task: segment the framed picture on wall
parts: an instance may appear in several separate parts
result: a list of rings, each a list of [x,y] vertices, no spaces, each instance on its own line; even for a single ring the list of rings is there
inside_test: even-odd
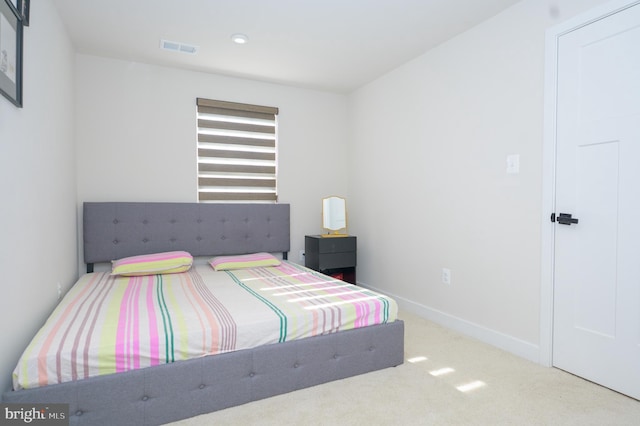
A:
[[[10,5],[20,20],[22,20],[23,26],[29,26],[29,18],[30,4],[30,0],[9,0]]]
[[[13,2],[17,0],[0,0],[0,93],[18,107],[22,107],[22,44],[23,28],[21,19],[19,19],[16,11],[12,9]]]

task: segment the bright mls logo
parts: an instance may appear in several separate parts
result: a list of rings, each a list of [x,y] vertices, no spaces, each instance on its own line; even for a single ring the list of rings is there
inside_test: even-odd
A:
[[[69,426],[68,414],[69,410],[69,404],[32,404],[26,403],[22,404],[12,403],[2,403],[0,406],[1,410],[0,415],[0,425],[26,425],[49,426]]]

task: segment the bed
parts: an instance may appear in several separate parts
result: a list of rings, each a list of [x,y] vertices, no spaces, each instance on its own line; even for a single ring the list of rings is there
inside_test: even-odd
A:
[[[3,393],[3,403],[69,403],[70,425],[150,425],[166,423],[323,383],[402,364],[404,355],[404,324],[393,315],[377,324],[332,328],[298,333],[300,338],[293,340],[277,336],[254,347],[234,346],[229,351],[217,350],[216,354],[178,360],[109,374],[91,375],[82,378]],[[281,274],[280,269],[288,269],[307,277],[321,278],[321,274],[286,261],[289,244],[289,204],[121,203],[85,203],[83,210],[84,257],[88,272],[70,292],[79,291],[82,280],[111,279],[103,272],[94,272],[94,265],[129,256],[170,251],[184,250],[195,256],[235,255],[261,252],[282,254],[282,265],[259,269],[261,274]],[[193,275],[195,280],[212,274],[210,265],[202,264],[193,267],[191,271],[164,277],[176,280]],[[227,273],[241,287],[258,272],[251,270]],[[282,278],[269,276],[266,282]],[[227,298],[237,300],[235,292]],[[258,318],[256,323],[262,324],[265,320]]]

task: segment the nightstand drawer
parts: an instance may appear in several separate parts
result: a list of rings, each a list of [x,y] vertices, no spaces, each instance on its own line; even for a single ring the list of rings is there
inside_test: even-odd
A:
[[[355,237],[321,237],[316,239],[318,246],[318,252],[323,254],[328,253],[356,252],[357,246]]]
[[[356,267],[356,251],[351,252],[337,253],[330,253],[324,254],[320,256],[318,264],[317,269],[322,270],[341,268],[352,267]]]

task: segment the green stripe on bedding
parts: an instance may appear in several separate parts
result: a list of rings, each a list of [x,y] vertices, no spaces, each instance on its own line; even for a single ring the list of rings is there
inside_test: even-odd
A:
[[[283,342],[286,341],[287,335],[287,318],[285,314],[275,305],[270,301],[262,296],[246,285],[231,271],[225,271],[236,283],[256,298],[261,301],[273,311],[279,317],[280,323],[280,327],[279,342]]]
[[[175,362],[174,338],[173,331],[173,327],[171,319],[164,295],[164,290],[163,275],[156,275],[156,286],[158,302],[162,316],[165,335],[165,363]]]

